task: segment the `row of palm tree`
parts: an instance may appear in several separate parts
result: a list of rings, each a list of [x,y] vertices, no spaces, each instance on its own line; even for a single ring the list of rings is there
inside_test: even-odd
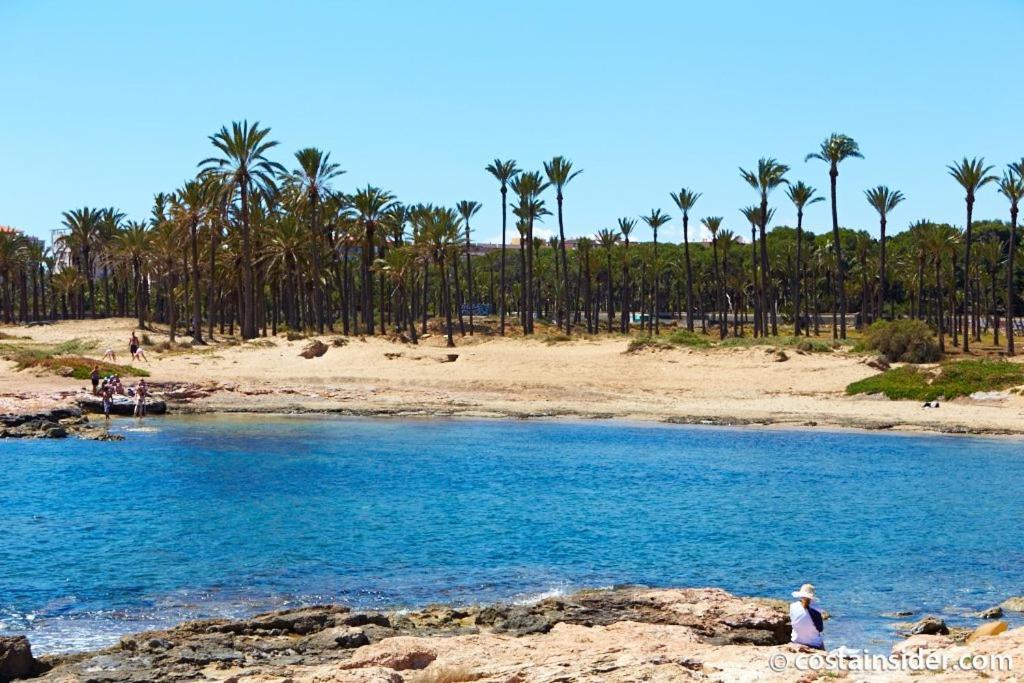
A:
[[[964,159],[948,168],[965,193],[968,216],[964,230],[920,220],[895,237],[888,234],[889,218],[905,197],[882,184],[863,193],[879,216],[879,239],[840,226],[836,184],[842,162],[862,155],[854,139],[833,133],[807,159],[828,163],[832,233],[816,236],[804,230],[805,210],[826,199],[805,181],[789,181],[790,167],[769,156],[739,172],[758,200],[740,211],[750,228],[749,251],[720,215],[700,221],[711,235],[710,245],[690,238],[690,218],[702,195],[688,186],[669,194],[682,220],[682,244],[664,243],[658,232],[673,219],[658,207],[638,218],[651,230],[651,242],[630,240],[639,221],[627,216],[568,247],[564,192],[582,171],[558,155],[534,171],[523,171],[514,160],[495,159],[485,170],[498,182],[502,227],[501,246],[493,251],[474,249],[471,223],[480,215],[481,203],[467,200],[452,208],[399,202],[392,193],[371,185],[347,193],[333,187],[344,172],[328,153],[312,147],[297,150],[291,169],[269,158],[277,143],[259,123],[235,122],[209,137],[215,151],[176,191],[157,194],[147,220],[129,220],[116,208],[80,208],[63,213],[64,234],[51,249],[16,234],[0,233],[0,296],[5,321],[132,314],[142,328],[155,321],[169,326],[172,337],[184,329],[198,345],[218,331],[250,339],[282,328],[367,334],[396,333],[417,341],[434,323],[448,341],[490,327],[473,316],[483,302],[497,312],[497,334],[535,332],[537,319],[545,319],[567,335],[579,330],[628,333],[637,327],[657,335],[666,312],[705,332],[710,321],[721,337],[730,334],[778,335],[780,322],[792,321],[795,334],[820,334],[822,315],[831,315],[833,337],[846,338],[849,301],[859,302],[856,324],[905,314],[931,321],[943,342],[948,332],[966,352],[985,326],[998,336],[1000,315],[1011,321],[1017,308],[1016,227],[1024,162],[1009,165],[1000,179],[982,159]],[[977,192],[992,182],[1010,202],[1010,223],[973,220]],[[796,228],[773,225],[772,194],[782,186],[796,213]],[[535,227],[551,214],[545,196],[552,189],[559,232],[548,242],[535,237]],[[1014,352],[1013,325],[1006,324],[1007,351]],[[509,209],[520,240],[508,239]],[[1000,292],[994,285],[1000,272],[1006,278]]]

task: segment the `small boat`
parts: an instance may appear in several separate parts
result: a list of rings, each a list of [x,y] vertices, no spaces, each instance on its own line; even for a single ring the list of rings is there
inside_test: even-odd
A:
[[[135,398],[121,395],[114,395],[112,403],[110,413],[114,415],[127,416],[134,416],[135,406]],[[77,398],[78,405],[84,410],[88,412],[102,414],[104,413],[102,398],[98,396],[84,395]],[[162,400],[149,397],[145,401],[146,414],[161,415],[166,413],[167,409],[166,402]]]

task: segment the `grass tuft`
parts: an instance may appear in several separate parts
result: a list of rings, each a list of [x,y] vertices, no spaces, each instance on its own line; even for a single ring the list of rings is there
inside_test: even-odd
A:
[[[924,369],[908,365],[892,369],[850,384],[846,390],[847,395],[864,394],[882,394],[893,400],[910,400],[929,401],[941,398],[948,399],[965,396],[981,391],[997,391],[1024,384],[1024,365],[1004,361],[982,360],[949,361],[931,369]]]

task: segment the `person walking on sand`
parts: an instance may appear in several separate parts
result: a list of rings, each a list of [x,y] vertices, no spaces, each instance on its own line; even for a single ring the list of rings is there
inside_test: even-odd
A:
[[[801,586],[799,590],[791,593],[797,600],[790,605],[790,616],[792,628],[791,641],[798,644],[817,649],[824,650],[823,633],[824,628],[823,619],[815,593],[815,587],[808,583]]]
[[[98,392],[98,387],[100,379],[100,372],[98,366],[94,364],[90,376],[92,387],[92,394],[95,396]]]
[[[148,393],[148,389],[145,380],[141,379],[135,389],[135,398],[136,400],[134,412],[134,416],[141,418],[145,416],[145,401]]]
[[[129,342],[130,357],[134,360],[140,344],[134,330],[133,329]]]

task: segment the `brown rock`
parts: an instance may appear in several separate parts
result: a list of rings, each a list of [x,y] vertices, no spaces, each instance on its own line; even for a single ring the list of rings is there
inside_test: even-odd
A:
[[[1024,612],[1024,596],[1016,596],[1004,600],[1000,605],[1005,611],[1018,612]]]
[[[327,351],[329,347],[319,340],[315,340],[305,347],[305,348],[299,355],[304,358],[309,359],[323,356]]]
[[[39,664],[32,655],[29,640],[23,636],[15,636],[13,637],[0,637],[0,683],[7,683],[15,679],[32,677],[41,672]]]
[[[345,669],[357,669],[369,666],[379,666],[398,671],[424,669],[438,657],[436,649],[426,644],[426,639],[404,636],[387,639],[375,644],[361,648],[355,652],[349,661],[340,666]]]
[[[914,623],[911,627],[910,635],[949,635],[949,630],[944,620],[934,616],[929,615]]]
[[[971,643],[981,638],[995,636],[1008,630],[1006,622],[1002,621],[994,621],[980,626],[976,629],[967,637],[966,642]]]

